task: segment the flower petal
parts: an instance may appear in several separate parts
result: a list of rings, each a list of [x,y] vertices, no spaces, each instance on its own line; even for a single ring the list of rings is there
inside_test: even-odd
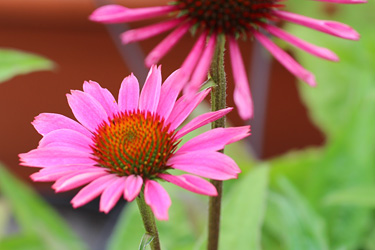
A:
[[[80,123],[91,131],[95,131],[98,126],[108,119],[108,115],[102,105],[94,98],[89,94],[79,91],[71,91],[71,95],[68,94],[67,97],[69,105],[71,108],[74,115]]]
[[[79,164],[90,164],[95,165],[96,163],[91,157],[89,153],[82,152],[75,149],[63,147],[52,147],[50,148],[41,148],[32,150],[27,153],[19,154],[20,159],[21,163],[20,164],[24,166],[37,167],[50,167],[62,165]]]
[[[317,30],[321,32],[325,33],[342,38],[352,40],[359,40],[360,36],[354,29],[349,26],[345,24],[333,21],[325,20],[320,20],[307,17],[293,13],[288,12],[284,11],[276,10],[272,12],[275,16],[287,21],[291,22]]]
[[[298,63],[288,54],[283,50],[280,48],[268,38],[264,35],[256,31],[254,31],[254,35],[259,42],[282,64],[287,70],[300,79],[307,83],[311,86],[316,86],[316,83],[314,75],[310,72],[305,69]]]
[[[147,56],[145,60],[146,67],[150,67],[154,64],[158,63],[161,58],[169,52],[172,47],[176,45],[179,40],[188,32],[192,25],[189,23],[185,23],[173,31],[158,44]]]
[[[203,114],[198,116],[193,119],[188,123],[181,128],[176,134],[176,139],[180,139],[181,138],[185,135],[192,131],[216,120],[224,116],[234,109],[230,107],[228,108],[216,111]]]
[[[171,112],[175,104],[177,98],[181,89],[181,72],[180,70],[176,70],[168,77],[162,85],[161,87],[160,98],[157,110],[157,114],[158,114],[162,120],[162,118],[167,119]]]
[[[128,201],[133,201],[139,194],[141,190],[143,184],[143,180],[142,177],[133,175],[131,175],[127,177],[125,181],[124,198]]]
[[[100,195],[104,190],[109,185],[118,178],[117,176],[110,174],[112,175],[109,175],[103,176],[92,182],[80,190],[75,197],[71,200],[71,204],[72,204],[74,208],[76,208],[84,205],[91,201]]]
[[[126,177],[117,177],[113,182],[109,184],[103,192],[101,196],[100,203],[100,211],[106,213],[108,213],[116,204],[120,198],[124,191]]]
[[[83,91],[89,94],[97,100],[102,106],[105,110],[108,116],[111,117],[118,112],[118,107],[115,99],[111,93],[106,88],[102,88],[98,83],[93,81],[89,81],[89,82],[85,81],[83,85]]]
[[[236,163],[230,157],[218,152],[195,151],[189,153],[174,155],[168,160],[167,164],[172,166],[172,168],[178,169],[194,174],[204,177],[217,180],[225,180],[230,179],[237,178],[237,174],[241,172]]]
[[[167,31],[175,27],[183,21],[183,19],[182,19],[176,18],[178,19],[173,19],[143,27],[141,28],[129,30],[123,33],[121,36],[122,43],[127,44],[133,42],[144,40],[148,38],[152,37]]]
[[[251,95],[250,88],[243,61],[241,55],[239,47],[237,42],[234,37],[229,37],[229,47],[233,76],[235,84],[234,97],[234,101],[238,109],[238,113],[243,120],[247,120],[253,117],[253,103]]]
[[[171,201],[169,196],[165,189],[158,183],[156,181],[148,180],[147,180],[145,184],[145,188],[144,195],[145,201],[151,208],[155,216],[158,220],[168,220],[168,210],[171,204]]]
[[[242,139],[250,135],[250,126],[244,126],[240,127],[220,128],[213,129],[199,135],[188,141],[177,150],[176,154],[180,154],[187,153],[194,151],[198,151],[202,150],[207,151],[215,151],[223,149],[227,145]]]
[[[166,6],[143,8],[130,9],[119,5],[111,4],[113,5],[106,5],[101,7],[97,9],[90,15],[89,20],[93,21],[105,23],[110,23],[129,22],[146,19],[155,17],[163,15],[168,13],[177,9],[177,6],[170,5]]]
[[[132,72],[131,75],[125,78],[122,82],[119,92],[118,101],[119,111],[123,112],[128,111],[136,110],[138,108],[139,94],[139,83],[136,77],[135,77]]]
[[[283,40],[309,53],[318,57],[329,60],[334,61],[338,61],[339,59],[337,55],[329,49],[317,46],[313,44],[307,42],[299,38],[292,35],[277,27],[269,25],[263,27],[273,35],[278,37]]]
[[[51,132],[46,135],[40,140],[38,148],[49,147],[67,147],[78,148],[78,150],[90,152],[92,151],[90,147],[91,144],[93,143],[91,139],[81,133],[74,130],[68,129],[59,129]]]
[[[52,187],[56,192],[63,192],[74,189],[81,186],[86,184],[98,178],[103,176],[107,176],[108,174],[104,169],[96,170],[98,169],[94,169],[90,170],[82,170],[76,171],[60,178],[56,181]]]
[[[160,174],[157,176],[165,180],[183,188],[192,192],[204,195],[215,196],[217,195],[217,191],[214,185],[204,179],[201,178],[196,176],[184,174],[184,175],[177,176],[166,174]]]
[[[93,169],[97,169],[99,167],[95,167],[91,165],[66,165],[64,166],[60,166],[44,168],[37,172],[31,175],[30,177],[33,181],[40,182],[44,182],[55,181],[63,177],[71,174],[72,173],[83,170],[87,170],[89,171]]]
[[[166,121],[166,124],[171,124],[170,127],[170,131],[175,130],[190,114],[198,105],[200,103],[201,103],[210,91],[210,89],[208,89],[196,94],[192,99],[188,98],[185,97],[187,96],[182,96],[182,97],[178,99],[170,115]]]
[[[148,74],[148,76],[141,92],[139,102],[139,109],[142,111],[148,111],[154,114],[158,106],[160,96],[161,84],[162,80],[160,67],[153,65],[150,70]]]
[[[38,132],[39,134],[44,135],[48,134],[52,131],[60,129],[71,129],[81,133],[89,137],[93,134],[83,126],[77,122],[67,117],[60,114],[50,113],[42,113],[35,117],[33,122],[32,123],[32,124]]]

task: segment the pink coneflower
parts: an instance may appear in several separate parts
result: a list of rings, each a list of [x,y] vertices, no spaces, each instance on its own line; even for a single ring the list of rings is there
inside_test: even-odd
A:
[[[277,23],[282,20],[305,26],[340,38],[355,40],[359,39],[359,34],[349,26],[338,22],[323,20],[319,20],[280,10],[285,6],[279,3],[283,0],[177,0],[166,6],[131,9],[117,5],[109,5],[101,7],[94,11],[90,17],[91,20],[106,23],[115,23],[136,21],[164,15],[172,16],[169,20],[138,29],[129,30],[120,36],[124,44],[128,43],[143,40],[167,31],[175,29],[150,52],[145,61],[147,66],[157,63],[189,30],[198,36],[198,40],[181,67],[188,77],[193,79],[186,89],[190,92],[195,91],[200,87],[193,83],[201,83],[206,76],[210,65],[218,35],[225,34],[229,42],[229,49],[235,85],[234,99],[240,115],[244,119],[250,119],[253,114],[251,95],[248,81],[243,61],[241,56],[237,38],[250,39],[256,39],[283,65],[294,75],[298,78],[312,86],[316,85],[314,75],[305,69],[290,56],[269,39],[266,33],[276,36],[297,47],[318,57],[333,61],[338,61],[338,57],[331,51],[306,42],[288,33],[277,27]],[[318,1],[348,4],[365,3],[367,0],[315,0]]]
[[[171,201],[166,191],[157,181],[164,180],[195,193],[212,196],[218,195],[215,187],[209,182],[201,177],[219,180],[236,178],[240,170],[231,158],[217,151],[232,143],[249,135],[249,127],[223,128],[214,129],[197,136],[178,148],[178,144],[186,134],[227,114],[233,108],[228,108],[214,112],[206,113],[195,118],[180,129],[176,130],[210,91],[206,90],[196,94],[192,100],[187,101],[184,96],[177,99],[179,93],[178,84],[180,80],[178,72],[173,72],[161,86],[161,69],[152,65],[141,94],[137,78],[132,74],[124,79],[120,89],[117,103],[111,93],[94,81],[84,82],[83,91],[73,90],[67,97],[69,105],[78,122],[59,114],[45,113],[38,115],[32,123],[37,131],[43,136],[37,148],[19,156],[23,166],[39,167],[43,169],[31,176],[34,181],[55,181],[53,188],[58,192],[67,191],[85,185],[72,200],[73,207],[79,207],[101,195],[99,210],[108,213],[122,196],[128,201],[135,199],[143,191],[146,202],[150,207],[159,220],[168,220],[168,211]],[[174,175],[174,168],[193,174]]]

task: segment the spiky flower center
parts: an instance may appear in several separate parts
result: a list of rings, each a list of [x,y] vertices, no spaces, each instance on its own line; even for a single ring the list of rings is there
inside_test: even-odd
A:
[[[185,16],[197,24],[199,28],[209,29],[211,31],[233,35],[240,34],[245,32],[252,28],[256,28],[263,23],[273,18],[272,14],[272,10],[283,5],[276,4],[279,0],[179,0],[175,3],[180,7],[180,16]]]
[[[99,126],[93,137],[94,143],[92,147],[94,158],[98,165],[107,169],[111,172],[121,176],[138,175],[144,178],[151,179],[170,168],[167,164],[168,158],[175,152],[178,142],[175,138],[174,131],[168,132],[170,126],[165,126],[164,120],[157,115],[149,113],[136,111],[131,112],[120,113]]]

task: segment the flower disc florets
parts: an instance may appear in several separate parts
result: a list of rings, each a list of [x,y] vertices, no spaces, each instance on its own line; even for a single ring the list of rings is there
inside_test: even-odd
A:
[[[151,179],[170,168],[166,163],[170,156],[175,152],[178,142],[175,138],[174,131],[168,133],[169,127],[164,125],[164,121],[160,117],[149,112],[131,111],[117,114],[99,127],[93,137],[94,145],[92,146],[94,158],[98,163],[99,166],[107,168],[112,172],[120,176],[138,175],[144,178]]]
[[[207,28],[211,31],[232,35],[236,34],[240,34],[249,30],[249,28],[256,28],[264,22],[273,18],[271,13],[274,8],[282,6],[277,4],[278,0],[181,0],[176,2],[180,9],[182,15],[192,20],[201,27]]]

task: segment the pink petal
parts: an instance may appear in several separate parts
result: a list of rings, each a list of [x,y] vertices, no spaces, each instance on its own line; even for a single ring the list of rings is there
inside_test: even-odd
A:
[[[48,147],[68,147],[77,148],[82,151],[92,152],[92,148],[89,146],[93,144],[92,140],[88,137],[79,132],[69,129],[59,129],[51,132],[44,136],[39,143],[39,148]]]
[[[188,123],[181,128],[176,134],[176,139],[180,139],[181,138],[185,135],[194,130],[203,126],[224,116],[234,109],[230,107],[231,108],[228,108],[216,111],[203,114],[198,116],[193,119]]]
[[[181,72],[180,70],[176,70],[168,77],[162,85],[161,87],[160,98],[157,110],[157,114],[162,118],[167,119],[171,112],[175,104],[177,98],[181,89],[181,83],[180,85],[181,79]]]
[[[81,133],[89,137],[93,136],[92,135],[90,131],[77,122],[65,116],[59,114],[51,113],[42,113],[35,117],[33,122],[32,123],[32,124],[35,128],[41,135],[45,135],[51,132],[52,131],[60,129],[71,129]]]
[[[138,108],[139,94],[139,83],[136,77],[135,77],[132,72],[131,75],[125,78],[122,82],[119,92],[118,101],[119,111],[123,112],[128,111],[136,110]]]
[[[215,187],[208,181],[199,177],[185,174],[183,175],[177,176],[166,174],[160,174],[157,176],[165,180],[183,188],[192,192],[204,195],[215,196],[217,195],[217,191]]]
[[[72,204],[74,208],[76,208],[84,205],[91,201],[100,195],[104,190],[106,188],[114,181],[118,178],[117,176],[113,175],[105,175],[107,176],[103,176],[92,182],[80,190],[76,196],[71,200],[71,204]]]
[[[46,168],[41,169],[40,171],[33,174],[29,177],[34,181],[39,182],[44,182],[55,181],[61,178],[77,171],[86,170],[90,171],[92,169],[96,169],[99,167],[95,167],[91,165],[67,165],[63,166],[59,166]]]
[[[83,87],[84,92],[88,93],[89,94],[97,100],[102,106],[105,110],[108,116],[111,117],[115,114],[118,113],[118,107],[115,99],[112,94],[107,90],[109,89],[102,88],[98,83],[93,81],[89,81],[89,82],[85,81]]]
[[[173,11],[177,9],[177,6],[163,6],[157,7],[141,8],[131,9],[118,5],[107,5],[97,9],[90,15],[89,19],[92,21],[107,23],[130,22],[140,20],[151,18],[163,15]]]
[[[230,179],[237,178],[237,174],[241,171],[238,167],[236,163],[230,157],[218,152],[204,151],[196,151],[183,154],[174,155],[168,160],[167,164],[172,166],[173,168],[181,170],[204,177],[217,180],[225,180]]]
[[[234,94],[234,101],[238,109],[238,113],[243,120],[247,120],[253,117],[253,103],[250,90],[250,87],[246,73],[240,50],[237,42],[234,37],[229,37],[229,47],[233,76],[235,85]]]
[[[82,170],[76,171],[60,178],[58,179],[52,187],[56,192],[63,192],[74,189],[81,186],[86,184],[103,176],[108,176],[108,173],[103,169],[99,170],[94,169],[90,170]]]
[[[314,75],[310,72],[305,69],[292,58],[291,56],[281,49],[269,39],[264,35],[256,31],[254,31],[254,35],[259,42],[282,64],[285,68],[298,78],[307,83],[311,86],[316,86],[316,83]]]
[[[169,196],[165,189],[158,183],[156,181],[148,180],[147,180],[145,184],[145,188],[144,195],[145,201],[151,208],[155,216],[158,220],[168,220],[168,210],[171,204],[171,201]]]
[[[158,63],[161,58],[170,51],[171,48],[176,45],[176,44],[188,31],[191,27],[191,23],[185,23],[176,29],[172,32],[159,43],[148,55],[145,60],[146,67],[150,67],[154,64]]]
[[[273,13],[275,16],[287,21],[291,22],[311,28],[331,35],[346,39],[355,40],[359,40],[360,36],[354,29],[349,26],[345,24],[333,21],[325,20],[320,20],[307,17],[293,13],[288,12],[284,11],[276,10]]]
[[[136,29],[129,30],[125,32],[121,35],[121,39],[124,44],[127,44],[133,42],[144,40],[148,38],[152,37],[167,31],[175,27],[183,21],[182,19],[173,19],[162,22],[154,24],[144,27]]]
[[[20,164],[24,166],[37,167],[50,167],[62,165],[79,164],[90,164],[95,165],[96,163],[91,157],[89,153],[82,152],[75,149],[63,147],[52,147],[50,148],[40,148],[32,150],[27,153],[19,154],[20,159],[21,163]]]
[[[111,183],[109,183],[108,187],[104,190],[101,196],[100,203],[100,211],[106,213],[108,213],[116,204],[124,191],[126,177],[118,177]]]
[[[216,34],[212,34],[208,43],[200,59],[199,60],[198,65],[196,65],[195,70],[192,76],[190,81],[187,85],[185,89],[185,91],[186,95],[190,98],[194,93],[196,93],[207,78],[208,72],[211,64],[215,49],[216,46],[217,36]]]
[[[134,175],[129,175],[125,181],[124,198],[125,199],[130,202],[131,201],[133,201],[139,194],[141,190],[143,184],[143,180],[142,177]]]
[[[203,32],[199,37],[194,46],[186,58],[181,67],[181,68],[183,83],[185,82],[185,79],[189,79],[193,72],[193,71],[197,66],[198,62],[201,58],[202,53],[204,50],[207,37],[207,32]]]
[[[192,99],[188,99],[185,95],[178,99],[170,115],[166,121],[166,124],[171,124],[170,127],[170,131],[175,130],[190,114],[198,105],[200,103],[201,103],[210,91],[210,89],[208,89],[196,94]]]
[[[95,99],[90,95],[84,92],[78,91],[71,91],[72,93],[71,95],[67,95],[69,105],[74,115],[80,123],[91,131],[95,131],[99,125],[103,123],[103,121],[107,121],[108,116],[105,110],[101,104]]]
[[[288,42],[293,45],[311,54],[321,58],[333,61],[338,61],[339,59],[337,55],[333,52],[326,48],[320,47],[313,44],[307,42],[303,40],[288,33],[281,29],[274,26],[268,25],[264,27],[264,28],[273,35],[278,37],[283,40]]]
[[[150,70],[148,74],[147,78],[140,95],[139,104],[139,109],[142,111],[148,111],[154,114],[158,106],[160,96],[161,84],[162,80],[161,75],[161,69],[155,65],[153,65]]]
[[[313,1],[329,2],[333,3],[348,4],[354,4],[367,3],[367,0],[315,0]]]
[[[179,148],[176,154],[180,154],[187,153],[194,151],[204,150],[207,151],[215,151],[223,149],[227,145],[242,139],[250,135],[250,126],[245,126],[241,127],[219,128],[213,129],[195,137],[187,142]]]

